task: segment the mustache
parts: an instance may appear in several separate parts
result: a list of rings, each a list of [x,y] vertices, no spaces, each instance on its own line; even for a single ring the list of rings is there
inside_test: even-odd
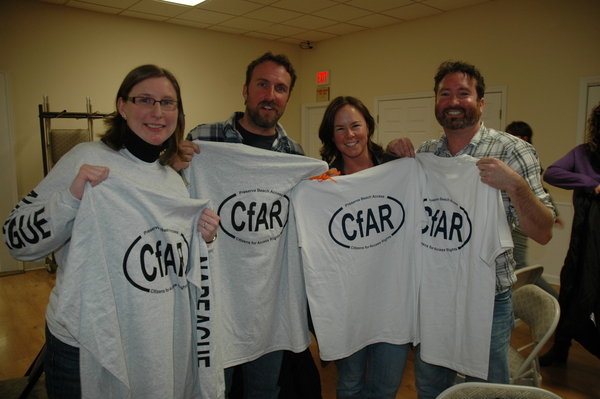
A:
[[[465,108],[458,106],[453,106],[451,107],[447,107],[442,110],[443,113],[445,113],[449,111],[460,111],[464,113],[465,114],[467,113]]]
[[[278,110],[277,104],[275,102],[271,101],[262,101],[257,105],[260,107],[262,107],[267,106]]]

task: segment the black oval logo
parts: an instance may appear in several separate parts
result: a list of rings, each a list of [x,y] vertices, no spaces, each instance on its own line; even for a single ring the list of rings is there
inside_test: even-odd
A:
[[[259,189],[243,190],[226,198],[220,205],[217,212],[220,218],[220,226],[223,232],[237,241],[248,244],[263,244],[278,239],[281,235],[288,221],[289,199],[286,195],[269,190]]]
[[[329,222],[329,235],[340,246],[351,249],[366,249],[376,247],[385,242],[398,232],[405,222],[405,209],[401,202],[391,196],[375,195],[359,198],[346,204],[335,212]]]
[[[460,250],[470,241],[472,232],[472,223],[466,210],[450,199],[446,198],[438,198],[434,199],[424,199],[424,205],[428,218],[427,226],[422,229],[422,241],[425,246],[431,249],[448,252]]]
[[[176,289],[182,289],[187,287],[187,281],[189,244],[184,235],[172,230],[155,227],[136,238],[126,251],[123,262],[123,269],[126,279],[135,287],[145,292],[161,294]]]

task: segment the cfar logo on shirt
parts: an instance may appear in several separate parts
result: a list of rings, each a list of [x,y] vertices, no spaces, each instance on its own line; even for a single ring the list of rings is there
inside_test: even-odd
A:
[[[394,197],[382,195],[370,195],[361,197],[347,203],[336,211],[329,221],[328,229],[330,237],[339,245],[345,248],[357,250],[374,248],[386,242],[399,231],[406,221],[405,209],[401,202]]]
[[[156,294],[166,293],[174,290],[187,288],[188,257],[189,247],[188,241],[183,234],[175,230],[156,226],[145,231],[134,240],[128,247],[123,259],[123,271],[126,278],[131,285],[145,292]]]
[[[238,242],[254,245],[267,243],[279,239],[288,221],[289,198],[285,195],[272,190],[257,188],[241,190],[227,197],[219,206],[217,212],[220,218],[220,227],[223,232]]]
[[[470,241],[472,232],[472,223],[466,210],[451,199],[447,198],[426,199],[424,201],[425,210],[428,217],[428,222],[422,231],[422,244],[424,247],[438,251],[449,252],[457,251],[461,249]]]

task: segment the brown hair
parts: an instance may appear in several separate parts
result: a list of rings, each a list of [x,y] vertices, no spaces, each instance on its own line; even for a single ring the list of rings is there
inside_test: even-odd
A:
[[[167,70],[154,65],[142,65],[130,71],[123,81],[118,91],[115,103],[117,107],[119,97],[124,101],[128,101],[129,94],[135,85],[147,79],[152,78],[165,77],[171,82],[177,94],[178,110],[177,124],[174,133],[163,144],[167,149],[160,156],[160,163],[163,165],[170,165],[177,154],[179,150],[179,143],[183,140],[183,136],[185,127],[185,119],[181,95],[180,87],[176,79],[172,73]],[[102,141],[114,150],[119,150],[124,148],[125,136],[126,132],[129,128],[126,121],[119,112],[115,112],[104,119],[106,127],[106,132],[100,136]]]

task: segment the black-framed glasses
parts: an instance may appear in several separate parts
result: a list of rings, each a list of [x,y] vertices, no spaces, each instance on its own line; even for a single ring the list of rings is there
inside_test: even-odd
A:
[[[128,97],[128,100],[132,101],[136,105],[148,108],[154,107],[154,104],[158,102],[163,110],[170,111],[176,110],[178,105],[178,101],[165,99],[166,100],[156,100],[152,98],[148,97],[140,96],[135,97]]]

